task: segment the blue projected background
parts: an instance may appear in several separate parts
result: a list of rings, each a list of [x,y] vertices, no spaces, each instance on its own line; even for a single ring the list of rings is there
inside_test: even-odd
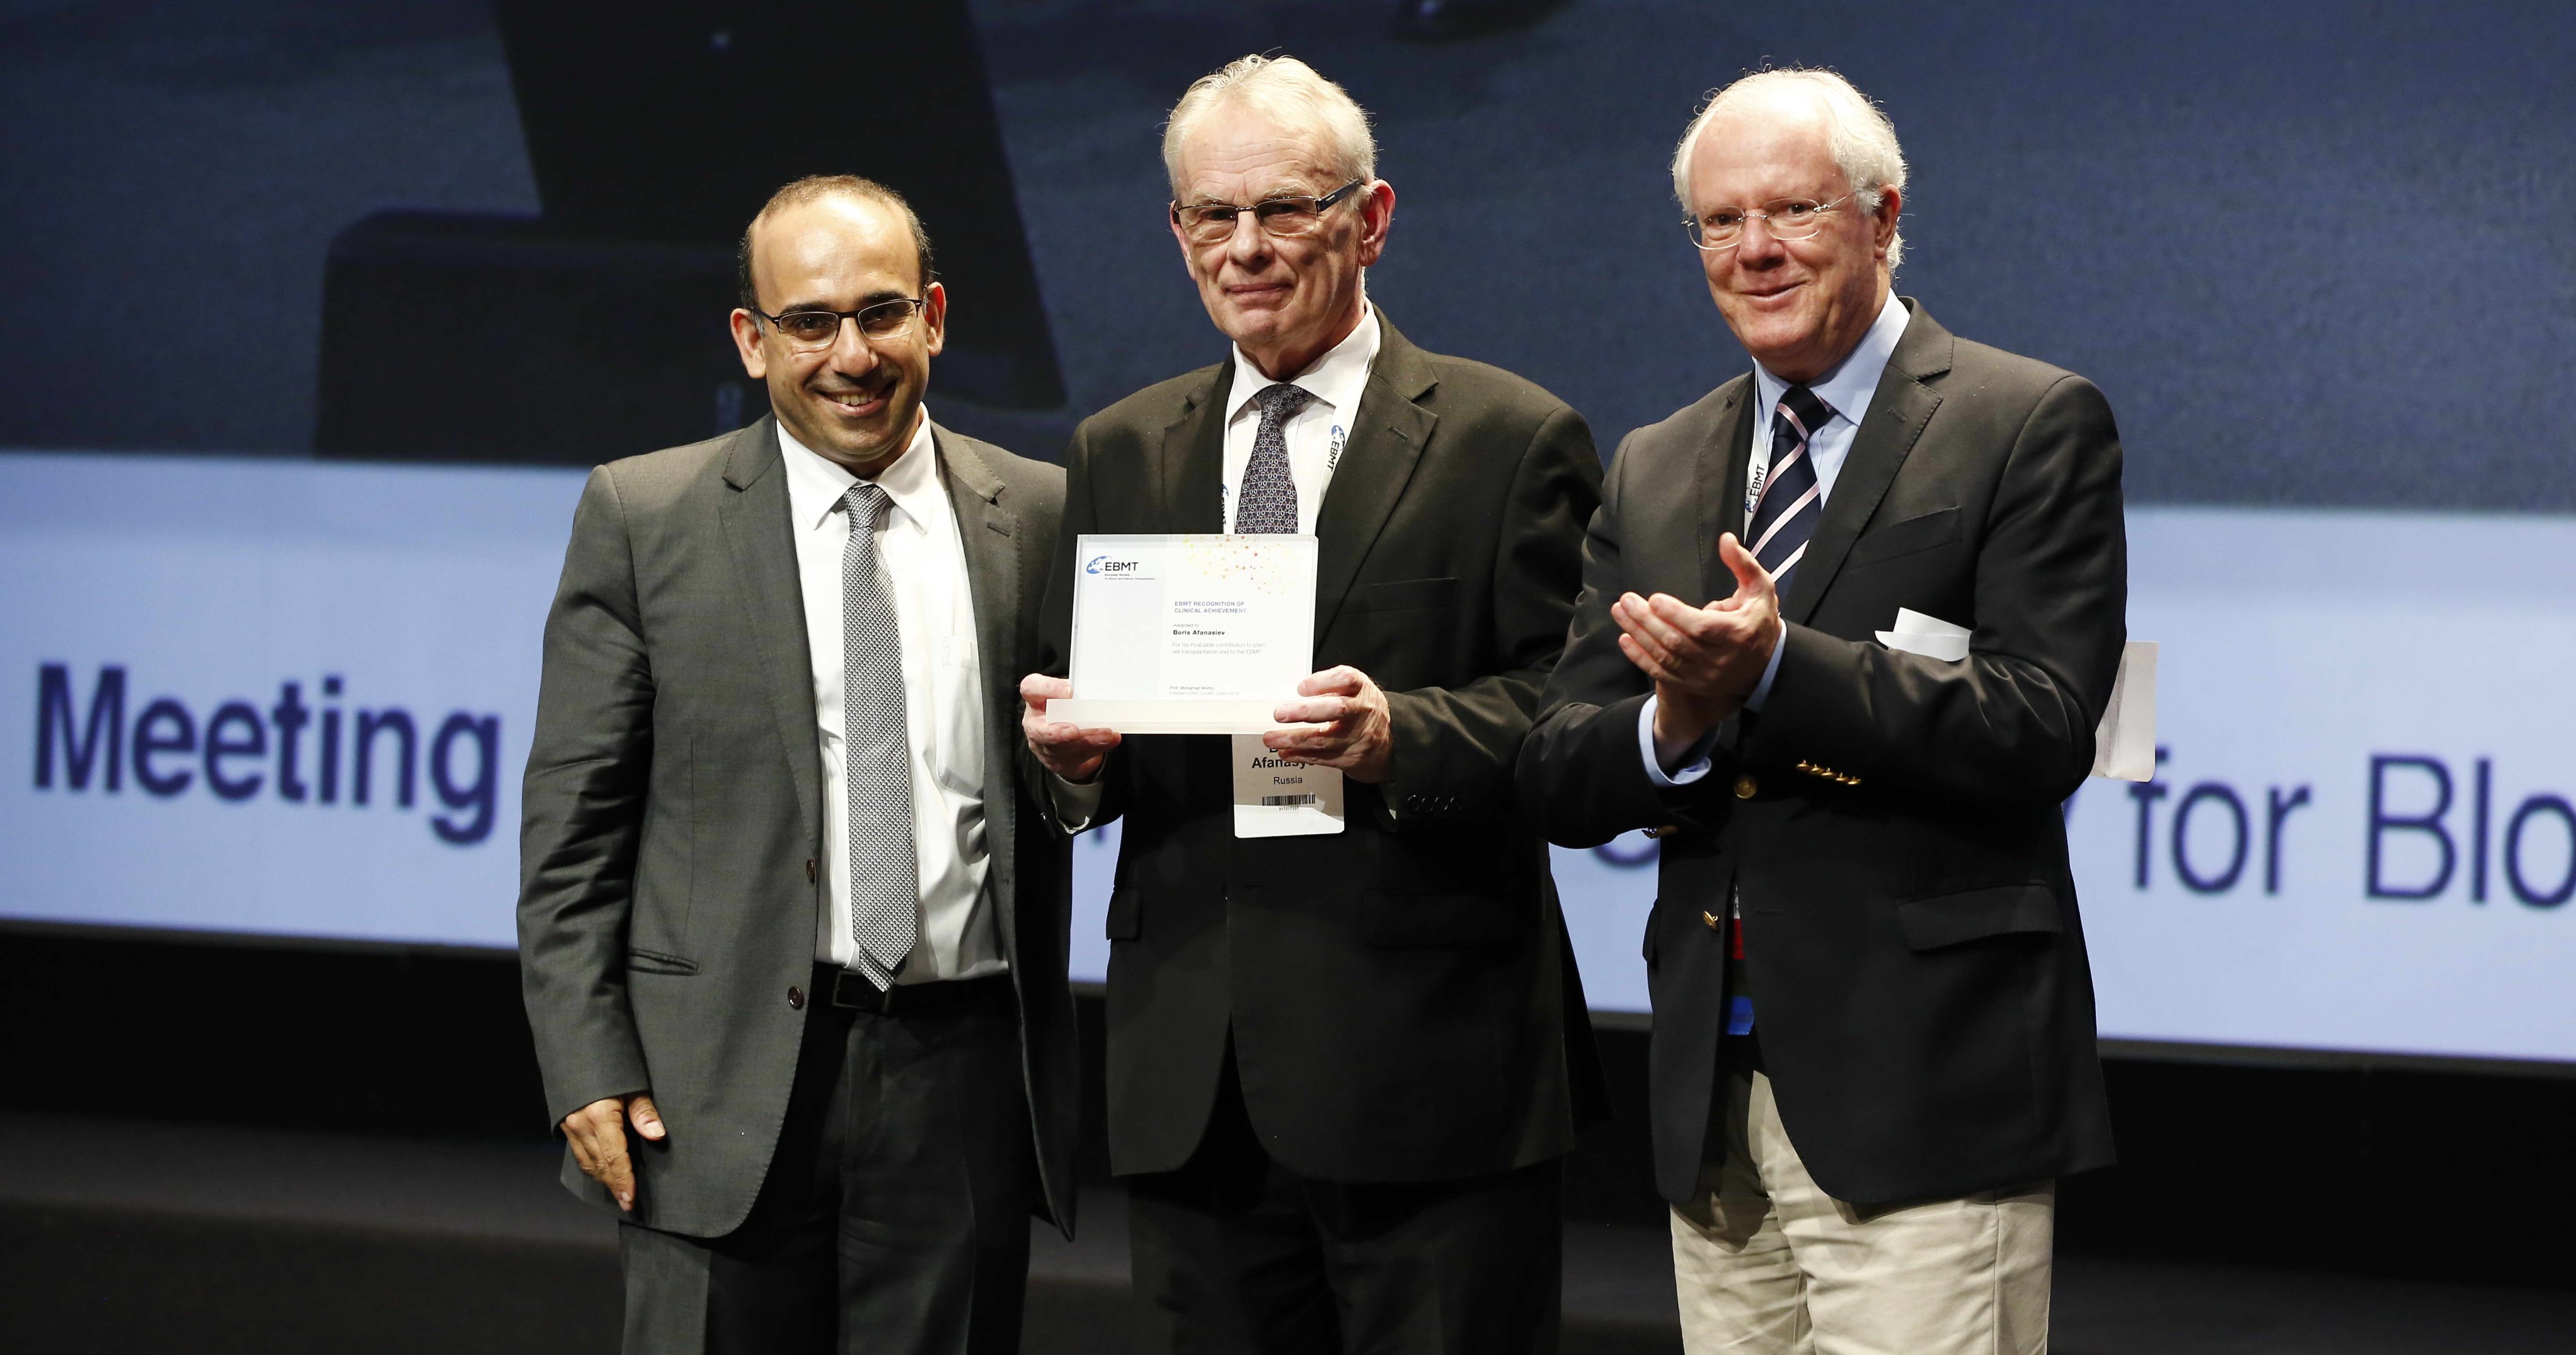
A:
[[[1670,203],[1665,158],[1700,92],[1764,61],[1833,64],[1887,104],[1914,166],[1901,285],[1956,331],[2084,371],[2111,396],[2128,450],[2134,637],[2162,642],[2159,780],[2088,783],[2068,811],[2107,1037],[2576,1061],[2576,727],[2564,715],[2576,638],[2576,146],[2576,10],[2512,5],[2096,5],[2063,14],[1973,2],[1924,11],[1834,2],[1771,10],[1573,0],[1528,27],[1449,45],[1396,42],[1373,3],[1286,3],[1220,14],[1176,1],[990,0],[973,6],[1067,402],[1052,411],[987,409],[932,389],[943,421],[1048,456],[1081,413],[1221,354],[1161,224],[1160,111],[1188,79],[1243,51],[1283,49],[1309,58],[1373,109],[1399,212],[1371,293],[1417,342],[1518,369],[1574,402],[1607,447],[1739,370]],[[533,214],[540,198],[491,11],[463,0],[335,9],[178,0],[151,26],[40,4],[0,7],[0,229],[0,447],[0,529],[0,822],[0,917],[507,947],[518,805],[544,610],[581,477],[571,469],[314,461],[324,254],[349,222],[386,208]],[[1653,893],[1651,843],[1557,856],[1588,991],[1598,1007],[1644,1009],[1639,929]],[[1077,976],[1098,975],[1106,840],[1078,845]],[[419,417],[450,393],[396,382],[375,393],[387,421]],[[567,447],[567,462],[650,449]]]

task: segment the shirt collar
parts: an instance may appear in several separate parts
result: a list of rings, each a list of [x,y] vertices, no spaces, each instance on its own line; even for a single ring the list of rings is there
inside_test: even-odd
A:
[[[782,422],[776,426],[788,475],[791,508],[800,530],[815,530],[827,520],[859,478],[843,466],[805,447]],[[926,405],[912,439],[901,454],[875,477],[875,482],[886,491],[894,506],[922,525],[933,520],[924,498],[941,492],[936,466],[936,449]]]
[[[1358,403],[1380,346],[1382,330],[1373,305],[1364,302],[1364,316],[1350,334],[1291,381],[1347,419]],[[1227,422],[1239,418],[1258,393],[1272,384],[1236,345],[1232,353],[1233,380],[1227,407]]]
[[[1837,367],[1818,380],[1807,383],[1809,389],[1840,418],[1856,425],[1864,413],[1909,321],[1910,313],[1891,288],[1875,321],[1856,346]],[[1763,416],[1776,407],[1790,385],[1756,362],[1755,373]]]

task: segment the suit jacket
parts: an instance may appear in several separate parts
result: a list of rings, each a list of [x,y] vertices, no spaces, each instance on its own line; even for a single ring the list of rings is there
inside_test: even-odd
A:
[[[1586,543],[1584,586],[1568,647],[1519,766],[1523,794],[1557,843],[1591,845],[1632,829],[1668,825],[1644,949],[1654,1010],[1650,1073],[1657,1184],[1682,1203],[1723,1137],[1709,1133],[1725,1010],[1723,928],[1731,892],[1739,897],[1760,1048],[1785,1127],[1817,1183],[1838,1199],[1864,1204],[1959,1195],[2103,1166],[2112,1158],[2089,975],[2059,806],[2084,780],[2124,639],[2125,555],[2118,442],[2107,402],[2084,378],[1951,335],[1911,300],[1912,312],[1783,604],[1786,646],[1764,708],[1721,727],[1709,777],[1665,790],[1645,774],[1637,725],[1652,684],[1618,650],[1609,607],[1625,590],[1702,601],[1735,591],[1716,549],[1721,532],[1743,532],[1742,495],[1755,416],[1750,373],[1622,443]],[[1903,606],[1974,628],[1970,657],[1956,664],[1891,650],[1873,640]]]
[[[538,719],[525,780],[519,925],[525,1000],[553,1121],[596,1099],[650,1089],[670,1132],[663,1144],[638,1143],[636,1222],[687,1235],[723,1235],[747,1216],[783,1123],[806,1019],[787,993],[813,983],[822,813],[817,722],[784,463],[773,419],[737,433],[596,468],[578,506],[560,587],[547,621]],[[985,816],[997,930],[1018,991],[1026,1085],[1046,1207],[1070,1230],[1078,1096],[1067,968],[1066,853],[1047,813],[1027,801],[1016,683],[1037,661],[1036,613],[1061,507],[1062,471],[933,426],[966,557],[988,711]],[[609,1204],[567,1155],[563,1179],[578,1195]]]
[[[1125,819],[1108,920],[1108,1107],[1112,1169],[1123,1174],[1179,1168],[1202,1138],[1230,1032],[1248,1114],[1273,1158],[1306,1177],[1353,1182],[1449,1179],[1532,1164],[1571,1149],[1578,1110],[1600,1100],[1589,1023],[1539,834],[1517,807],[1511,767],[1559,650],[1579,576],[1580,527],[1598,501],[1599,459],[1581,416],[1545,391],[1494,367],[1416,349],[1381,315],[1384,337],[1317,517],[1319,565],[1314,668],[1353,664],[1388,692],[1394,745],[1387,783],[1346,783],[1346,830],[1337,835],[1241,840],[1232,837],[1229,740],[1215,736],[1135,736],[1111,757],[1100,816]],[[1070,446],[1066,517],[1045,611],[1051,672],[1064,672],[1078,534],[1219,532],[1224,408],[1232,367],[1224,362],[1145,389],[1085,421]]]

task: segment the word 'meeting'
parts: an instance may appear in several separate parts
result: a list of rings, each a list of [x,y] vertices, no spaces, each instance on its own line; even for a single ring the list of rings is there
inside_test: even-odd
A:
[[[140,704],[129,721],[129,671],[121,664],[101,664],[83,707],[66,663],[42,663],[37,678],[35,788],[81,791],[121,792],[128,771],[141,791],[161,799],[182,796],[201,786],[218,799],[240,803],[267,794],[285,803],[371,806],[383,791],[399,809],[414,807],[422,770],[444,811],[429,818],[438,839],[461,847],[482,842],[492,831],[498,794],[499,717],[460,710],[447,714],[434,730],[399,706],[343,710],[343,678],[326,674],[319,683],[320,704],[306,704],[302,682],[282,680],[275,703],[265,707],[243,699],[224,700],[202,716],[177,697],[161,696]]]

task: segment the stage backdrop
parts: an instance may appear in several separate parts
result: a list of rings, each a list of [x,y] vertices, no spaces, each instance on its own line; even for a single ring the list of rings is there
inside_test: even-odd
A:
[[[518,785],[534,708],[541,628],[581,476],[566,471],[367,467],[292,460],[0,455],[0,578],[0,766],[0,915],[19,919],[490,947],[512,946]],[[2067,809],[2107,1037],[2139,1040],[2575,1061],[2576,724],[2564,713],[2576,656],[2576,519],[2292,510],[2147,508],[2131,512],[2132,637],[2160,641],[2161,773],[2154,783],[2089,782]],[[1635,837],[1554,860],[1591,1001],[1604,1010],[1647,1007],[1639,943],[1654,887],[1652,843]],[[1115,827],[1077,843],[1076,977],[1099,978]]]

